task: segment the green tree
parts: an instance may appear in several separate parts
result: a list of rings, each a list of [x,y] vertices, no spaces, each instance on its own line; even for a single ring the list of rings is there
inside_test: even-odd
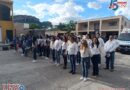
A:
[[[41,24],[42,28],[46,29],[50,29],[48,28],[52,29],[53,26],[51,22],[47,21],[43,21],[45,22],[41,22]]]
[[[76,22],[71,20],[72,21],[70,21],[67,23],[59,23],[59,25],[57,25],[57,29],[64,31],[70,32],[74,30],[75,30],[76,24]]]
[[[66,27],[66,24],[64,23],[58,23],[60,24],[55,27],[60,30],[65,31]]]
[[[33,23],[31,23],[29,27],[31,29],[39,29],[41,27],[37,24]]]

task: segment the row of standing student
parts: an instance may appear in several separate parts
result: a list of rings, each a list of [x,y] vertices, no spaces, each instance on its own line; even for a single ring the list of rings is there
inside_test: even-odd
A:
[[[41,56],[43,55],[49,58],[50,55],[49,55],[51,51],[51,58],[54,63],[58,66],[59,66],[61,62],[60,61],[61,58],[60,57],[62,51],[62,54],[64,62],[63,69],[66,69],[68,65],[68,61],[70,61],[70,66],[71,66],[69,74],[70,73],[75,74],[76,72],[76,63],[80,63],[81,61],[82,71],[82,77],[79,79],[86,81],[88,78],[88,73],[90,66],[90,62],[92,62],[93,70],[93,71],[92,75],[96,77],[97,76],[99,75],[99,66],[101,63],[101,56],[103,56],[102,52],[105,52],[106,61],[106,65],[105,69],[110,69],[112,72],[114,69],[114,62],[115,50],[118,46],[117,41],[113,39],[113,36],[110,36],[109,40],[104,44],[104,42],[102,38],[101,39],[100,34],[97,34],[96,36],[91,39],[90,39],[88,35],[84,35],[83,37],[79,38],[78,38],[75,36],[65,36],[61,38],[62,37],[54,37],[54,36],[50,38],[38,38],[33,39],[33,58],[34,58],[33,62],[36,62],[37,56],[37,52],[38,50],[39,56]]]

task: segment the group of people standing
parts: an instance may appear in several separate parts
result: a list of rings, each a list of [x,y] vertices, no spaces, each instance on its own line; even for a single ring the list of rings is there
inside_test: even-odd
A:
[[[118,46],[118,41],[111,35],[109,36],[109,40],[105,42],[102,38],[98,32],[97,34],[91,37],[87,33],[87,35],[80,36],[72,35],[66,35],[48,36],[49,35],[44,36],[38,35],[40,36],[27,36],[29,37],[22,36],[21,41],[21,45],[23,53],[21,54],[27,56],[28,49],[32,48],[31,49],[33,53],[33,62],[37,62],[37,56],[43,56],[47,58],[45,59],[51,59],[53,63],[57,65],[57,66],[61,65],[61,55],[63,58],[63,69],[67,69],[68,67],[69,64],[70,66],[70,72],[68,73],[75,74],[76,74],[76,67],[77,65],[81,65],[82,69],[81,77],[80,79],[84,81],[86,81],[88,78],[89,69],[92,62],[93,73],[91,74],[95,77],[99,76],[99,70],[101,62],[101,57],[104,57],[105,55],[106,61],[106,67],[103,69],[110,69],[110,71],[112,71],[114,70],[115,52],[115,51]],[[67,63],[69,62],[70,64]]]

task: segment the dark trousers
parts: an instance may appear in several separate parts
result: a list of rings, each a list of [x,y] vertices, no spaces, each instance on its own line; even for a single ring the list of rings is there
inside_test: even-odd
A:
[[[14,48],[17,52],[17,44],[14,44]]]
[[[64,64],[63,68],[66,68],[67,66],[67,57],[66,50],[62,50],[62,55],[64,60]]]
[[[110,66],[111,69],[114,69],[114,65],[115,57],[115,52],[111,52],[110,55],[110,57],[106,57],[106,67],[108,70]]]
[[[25,47],[24,55],[27,57],[28,55],[28,49]]]
[[[99,64],[101,64],[101,55],[99,55]]]
[[[42,56],[42,47],[43,46],[39,45],[39,56]]]
[[[75,55],[69,55],[70,62],[71,66],[71,72],[74,73],[76,72],[76,64]]]
[[[86,77],[87,79],[88,75],[88,71],[90,67],[90,58],[88,57],[84,57],[86,58],[81,58],[82,64],[81,63],[82,69],[82,73],[83,77]]]
[[[46,49],[47,51],[46,46],[44,46],[42,47],[43,51],[43,55],[46,56]]]
[[[55,50],[53,49],[51,49],[52,59],[54,63],[55,61]]]
[[[37,58],[37,48],[34,48],[33,51],[33,59],[36,60]]]
[[[55,55],[56,63],[60,64],[60,51],[55,50]]]
[[[77,63],[79,63],[80,65],[81,61],[81,56],[79,51],[77,54]]]
[[[46,57],[48,57],[49,59],[50,53],[50,47],[48,46],[46,46]]]
[[[40,43],[37,47],[37,51],[40,56]]]
[[[99,75],[99,67],[98,66],[100,58],[100,55],[93,55],[93,57],[91,58],[93,66],[93,74],[94,76]]]
[[[44,55],[44,46],[42,44],[41,49],[41,53],[43,57]]]
[[[25,54],[25,48],[26,47],[22,46],[22,53]]]

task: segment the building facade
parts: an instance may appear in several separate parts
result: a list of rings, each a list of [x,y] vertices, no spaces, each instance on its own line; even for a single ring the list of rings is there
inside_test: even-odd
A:
[[[14,28],[16,36],[20,36],[22,34],[27,34],[27,30],[25,29],[29,29],[29,24],[27,23],[14,23]]]
[[[79,34],[85,34],[89,33],[87,34],[93,33],[93,34],[97,33],[104,34],[108,36],[111,34],[118,35],[123,29],[124,28],[130,28],[130,19],[129,21],[126,17],[122,16],[115,16],[111,17],[108,17],[95,19],[91,19],[82,21],[78,21],[76,27],[76,33]]]
[[[13,26],[14,28],[13,23],[13,16],[12,18],[13,14],[13,4],[12,0],[0,0],[0,42],[4,42],[7,38],[8,39],[11,41],[13,40],[13,35],[14,31],[12,30],[14,30]]]
[[[27,15],[15,15],[13,18],[14,23],[31,23],[40,24],[40,20],[37,18],[33,16]]]

